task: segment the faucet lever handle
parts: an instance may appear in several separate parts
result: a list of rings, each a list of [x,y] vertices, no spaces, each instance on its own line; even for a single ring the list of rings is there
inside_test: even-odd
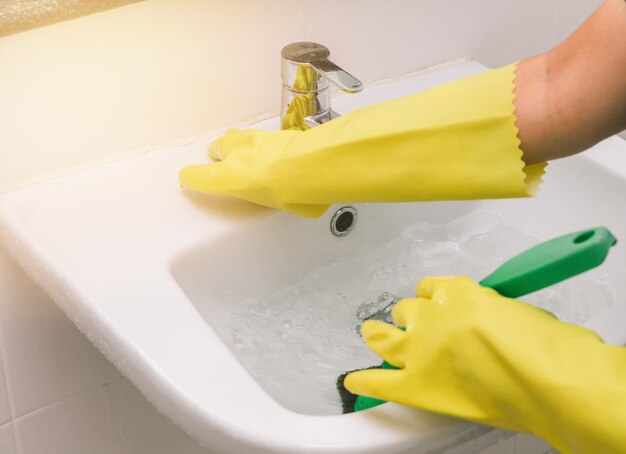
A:
[[[320,44],[311,42],[295,42],[284,47],[281,52],[283,63],[283,83],[290,87],[294,86],[295,75],[299,66],[304,65],[311,67],[319,74],[337,86],[342,90],[349,93],[355,93],[360,92],[363,88],[363,84],[353,76],[332,62],[328,59],[330,52],[328,48]],[[322,87],[318,88],[322,88],[326,83],[322,83]]]
[[[326,58],[309,62],[314,69],[326,77],[332,83],[345,92],[350,93],[359,93],[363,88],[362,82]]]

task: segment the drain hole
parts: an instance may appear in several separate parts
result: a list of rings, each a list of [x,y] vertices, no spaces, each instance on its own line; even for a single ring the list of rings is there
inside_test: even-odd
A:
[[[354,220],[354,215],[350,212],[344,212],[337,218],[336,223],[336,230],[341,233],[346,231],[351,228]]]
[[[333,234],[337,236],[345,236],[353,229],[357,219],[357,213],[355,209],[351,207],[343,207],[335,213],[331,221],[330,229]]]

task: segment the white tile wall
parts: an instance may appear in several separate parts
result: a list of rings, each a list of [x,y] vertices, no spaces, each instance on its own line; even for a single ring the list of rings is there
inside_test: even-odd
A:
[[[556,0],[556,11],[554,27],[553,44],[557,44],[564,40],[570,34],[598,7],[604,2],[601,0]]]
[[[12,416],[6,383],[6,378],[4,370],[3,361],[3,357],[0,350],[0,427],[12,420]],[[5,300],[0,297],[0,318],[2,318],[2,315],[5,311]],[[0,449],[0,454],[3,452]]]
[[[476,0],[468,1],[458,0],[443,2],[439,0],[410,0],[382,2],[377,0],[345,1],[322,0],[314,3],[309,2],[305,11],[305,36],[313,41],[327,43],[336,62],[358,77],[369,80],[405,73],[430,64],[465,56],[469,56],[489,66],[505,65],[517,59],[543,51],[549,47],[554,10],[554,1]],[[527,20],[515,20],[523,17]]]
[[[201,446],[192,438],[174,425],[151,406],[137,389],[125,379],[121,378],[96,390],[54,403],[15,420],[15,435],[20,454],[214,454],[209,449]]]
[[[4,425],[0,426],[0,454],[18,454],[14,433],[14,428],[12,422]]]
[[[97,390],[53,403],[19,418],[14,421],[16,441],[20,454],[66,454],[70,453],[109,454],[117,454],[119,450],[113,428],[106,387]]]
[[[11,400],[12,417],[16,418],[53,402],[100,387],[105,383],[107,378],[103,370],[97,349],[85,338],[39,287],[36,286],[3,253],[0,257],[0,287],[2,291],[2,313],[0,317],[0,336],[7,387]]]

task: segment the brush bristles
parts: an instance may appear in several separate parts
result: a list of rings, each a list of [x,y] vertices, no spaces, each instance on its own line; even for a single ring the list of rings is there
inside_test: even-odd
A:
[[[336,381],[336,387],[341,401],[342,409],[343,414],[351,413],[356,411],[355,406],[357,401],[358,395],[354,394],[347,390],[344,384],[344,380],[348,374],[361,370],[376,369],[381,367],[379,366],[372,366],[365,368],[352,370],[344,373],[339,376]]]

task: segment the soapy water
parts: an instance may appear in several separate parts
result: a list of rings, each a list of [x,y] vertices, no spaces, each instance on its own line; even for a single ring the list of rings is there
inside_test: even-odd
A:
[[[409,298],[415,296],[415,285],[422,277],[430,275],[467,275],[479,281],[507,260],[541,241],[510,226],[496,212],[471,213],[447,224],[416,223],[405,228],[397,238],[357,256],[313,270],[300,281],[269,296],[245,300],[233,306],[226,317],[226,342],[246,369],[275,400],[295,412],[312,415],[328,415],[341,414],[341,403],[336,388],[336,378],[344,372],[380,364],[381,359],[369,350],[358,333],[358,328],[366,318],[390,321],[390,309],[399,297]],[[613,304],[612,288],[607,273],[598,268],[520,299],[550,311],[562,320],[573,323],[580,323]]]

